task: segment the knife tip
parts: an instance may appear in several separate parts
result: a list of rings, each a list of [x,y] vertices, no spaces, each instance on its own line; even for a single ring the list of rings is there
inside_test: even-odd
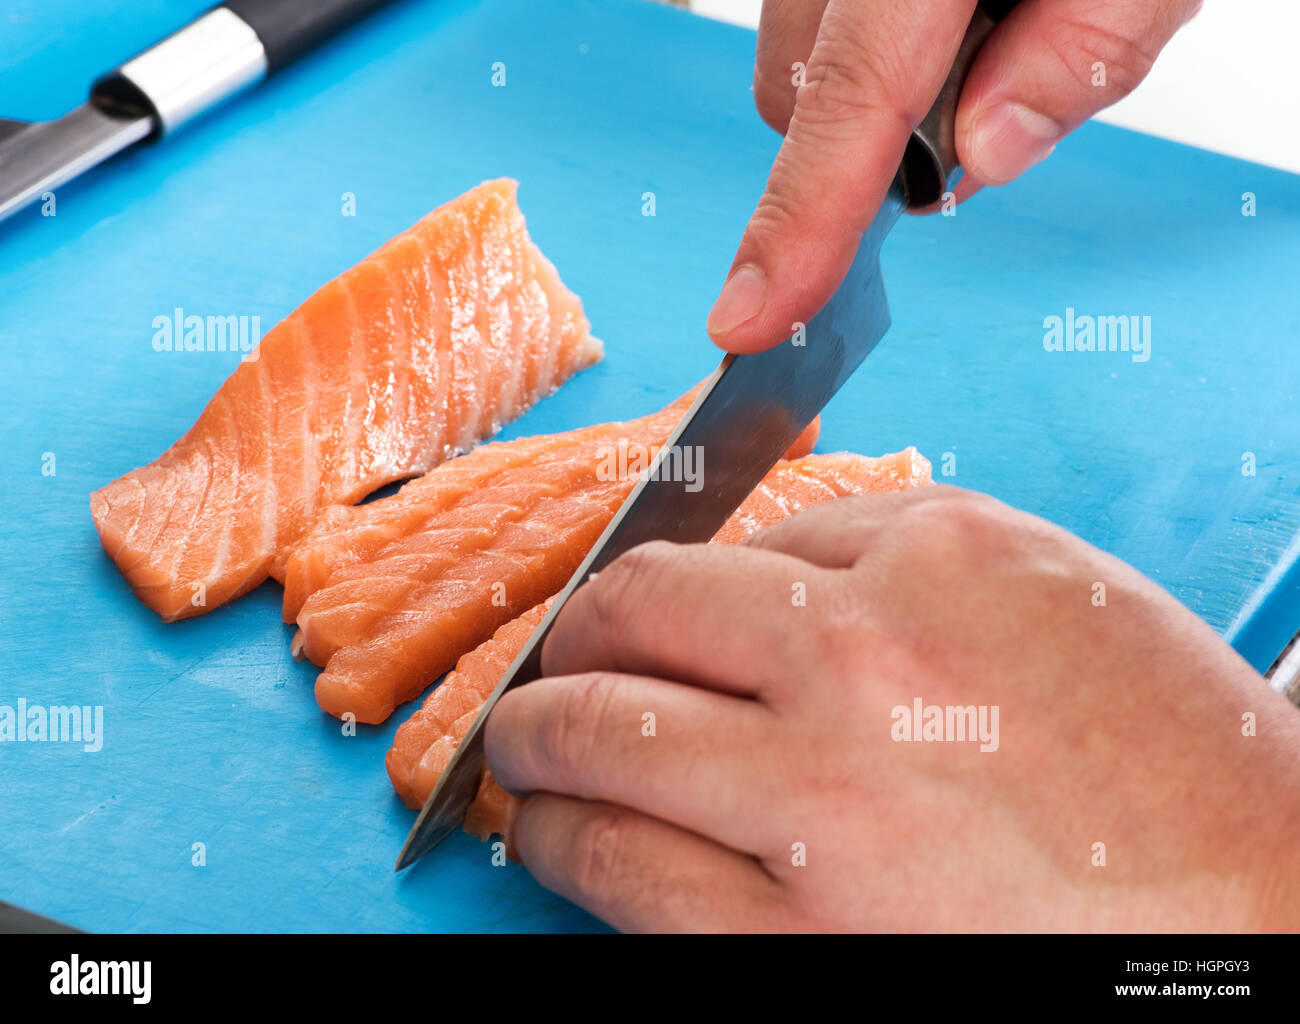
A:
[[[423,812],[409,834],[400,852],[394,867],[394,872],[399,872],[413,864],[438,845],[455,826],[448,826],[435,817],[432,821],[426,820],[429,816]]]

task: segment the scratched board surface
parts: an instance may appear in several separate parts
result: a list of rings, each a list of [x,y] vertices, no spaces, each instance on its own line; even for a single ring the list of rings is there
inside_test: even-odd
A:
[[[275,584],[199,619],[166,627],[134,599],[98,544],[87,509],[88,492],[158,455],[188,427],[239,357],[154,352],[152,319],[173,312],[259,316],[268,328],[316,288],[435,206],[489,176],[515,176],[533,235],[583,300],[609,355],[503,432],[510,437],[652,411],[704,375],[717,359],[700,328],[778,143],[751,109],[753,34],[636,0],[408,0],[162,145],[132,153],[56,195],[55,217],[29,213],[0,229],[0,467],[5,486],[0,543],[0,704],[103,706],[102,750],[64,743],[0,742],[0,897],[87,930],[540,930],[602,927],[513,867],[491,867],[486,847],[461,834],[401,878],[390,867],[413,817],[393,796],[381,762],[399,721],[348,738],[312,701],[313,668],[292,660]],[[983,195],[954,218],[904,219],[883,255],[895,327],[826,413],[820,450],[890,451],[914,443],[952,478],[1058,522],[1149,573],[1265,669],[1297,626],[1300,412],[1295,402],[1300,178],[1106,127],[1087,126],[1017,185]],[[4,3],[0,116],[51,117],[78,103],[91,78],[189,19],[205,2],[10,0]],[[1044,351],[1044,319],[1076,314],[1150,316],[1151,356]],[[1245,192],[1257,196],[1257,217],[1241,215]],[[344,192],[355,196],[355,216],[342,216]]]

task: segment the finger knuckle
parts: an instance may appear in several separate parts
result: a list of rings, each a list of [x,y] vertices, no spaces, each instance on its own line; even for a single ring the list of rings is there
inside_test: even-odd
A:
[[[590,589],[590,610],[595,628],[603,635],[616,634],[651,610],[654,588],[664,573],[670,570],[679,556],[678,546],[666,541],[654,541],[638,546],[623,554],[599,574]]]
[[[556,712],[549,718],[543,732],[540,754],[549,777],[571,780],[581,777],[599,742],[604,728],[612,686],[612,678],[604,673],[593,673],[579,678],[565,688]]]
[[[597,900],[614,895],[618,887],[619,873],[622,852],[629,841],[630,819],[625,815],[613,810],[598,810],[578,827],[574,840],[573,878],[580,891]]]
[[[961,542],[983,543],[1008,537],[1014,529],[1007,506],[979,492],[952,489],[944,499],[914,506],[911,510],[912,527],[925,531],[935,531]]]
[[[841,669],[860,664],[864,646],[868,643],[872,630],[862,593],[853,585],[835,585],[828,587],[821,597],[816,632],[816,639],[822,660]]]
[[[821,48],[816,52],[808,69],[805,83],[799,90],[796,118],[802,126],[823,132],[841,129],[856,130],[867,117],[882,115],[900,117],[880,79],[863,57],[858,55],[852,44],[845,43],[837,46]]]
[[[1137,33],[1090,21],[1066,19],[1055,23],[1048,33],[1048,44],[1063,66],[1081,87],[1092,88],[1097,64],[1104,66],[1107,93],[1114,95],[1127,95],[1146,77],[1154,63],[1156,54],[1134,37]]]
[[[894,117],[911,125],[923,117],[929,104],[915,87],[916,76],[904,57],[907,47],[880,46],[881,38],[895,37],[907,31],[907,15],[893,15],[884,10],[880,16],[882,22],[879,33],[865,34],[855,18],[845,17],[843,11],[829,10],[823,18],[817,42],[810,57],[806,78],[800,97],[800,108],[807,104],[818,119],[833,123],[841,119],[859,119],[865,114]]]
[[[752,217],[746,233],[749,240],[760,250],[773,250],[774,242],[785,237],[799,225],[800,198],[805,184],[784,168],[774,166],[770,182]]]

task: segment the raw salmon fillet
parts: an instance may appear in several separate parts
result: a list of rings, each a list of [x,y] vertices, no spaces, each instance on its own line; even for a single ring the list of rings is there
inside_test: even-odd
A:
[[[566,433],[484,445],[404,486],[396,495],[353,509],[331,509],[287,561],[285,615],[300,625],[293,649],[324,668],[314,687],[319,705],[330,714],[372,724],[384,721],[397,705],[416,698],[466,652],[490,637],[495,629],[558,590],[573,573],[694,397],[691,392],[658,413],[633,421],[604,424]],[[816,438],[814,428],[796,443],[806,450]]]
[[[465,655],[410,719],[398,728],[385,766],[397,794],[413,810],[422,806],[481,707],[549,608],[551,598],[498,629],[489,640]],[[811,455],[777,465],[715,536],[714,543],[740,543],[764,527],[780,521],[804,509],[842,496],[910,489],[930,482],[930,464],[912,447],[901,452],[875,459],[848,453]],[[484,840],[497,833],[508,837],[518,803],[485,771],[475,800],[467,814],[464,829]]]
[[[289,550],[327,505],[354,503],[385,484],[422,473],[490,434],[603,354],[577,299],[529,237],[515,198],[517,183],[506,179],[484,183],[432,213],[324,286],[272,330],[220,388],[191,429],[160,458],[91,494],[91,511],[101,541],[139,598],[168,621],[200,614],[251,590],[270,575],[281,579]]]

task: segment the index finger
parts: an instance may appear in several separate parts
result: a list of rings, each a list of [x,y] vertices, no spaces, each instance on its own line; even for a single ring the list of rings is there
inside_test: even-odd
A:
[[[976,0],[933,0],[923,5],[911,0],[832,0],[824,14],[784,142],[773,166],[765,192],[743,236],[726,283],[706,324],[713,341],[731,353],[755,352],[774,346],[793,333],[795,322],[806,322],[825,304],[847,272],[863,233],[874,217],[896,173],[912,130],[927,114],[949,72],[974,9]]]
[[[776,704],[779,695],[805,678],[819,656],[810,631],[796,627],[809,610],[795,597],[839,584],[821,569],[789,555],[728,545],[680,545],[659,541],[635,547],[575,592],[556,619],[542,651],[542,665],[545,676],[576,675],[600,671],[665,678]],[[760,630],[737,628],[746,622],[767,624]]]

